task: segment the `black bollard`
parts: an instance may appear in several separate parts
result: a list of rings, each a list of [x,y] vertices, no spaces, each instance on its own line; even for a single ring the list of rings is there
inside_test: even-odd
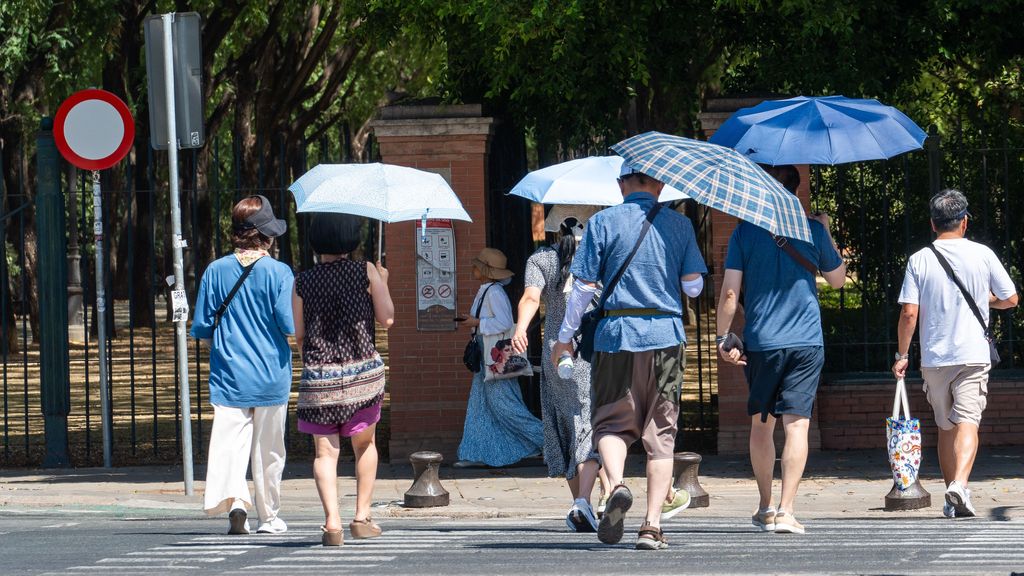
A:
[[[699,465],[703,458],[699,454],[691,452],[681,452],[674,455],[674,465],[673,474],[676,479],[674,486],[677,489],[684,489],[690,494],[691,500],[688,508],[710,507],[709,495],[701,486],[698,479]]]
[[[410,456],[415,480],[412,486],[404,495],[404,506],[410,508],[420,508],[446,506],[449,504],[449,493],[441,486],[438,474],[439,466],[443,459],[441,454],[428,451],[415,452]]]
[[[931,501],[930,494],[924,489],[919,480],[915,480],[915,482],[903,491],[899,490],[895,483],[890,491],[886,496],[884,510],[889,511],[894,511],[913,510],[931,507]]]

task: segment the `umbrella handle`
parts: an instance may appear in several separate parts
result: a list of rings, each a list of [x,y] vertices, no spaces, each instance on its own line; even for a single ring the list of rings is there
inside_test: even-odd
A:
[[[378,238],[377,249],[378,247],[377,257],[376,261],[383,263],[382,241],[383,233],[384,221],[378,221]]]

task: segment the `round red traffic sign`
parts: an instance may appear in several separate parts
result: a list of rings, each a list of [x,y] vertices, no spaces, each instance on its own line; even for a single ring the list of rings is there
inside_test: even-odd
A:
[[[133,143],[135,131],[132,115],[125,103],[113,93],[97,89],[87,89],[75,93],[61,103],[54,121],[54,135],[56,146],[66,160],[79,168],[87,170],[102,170],[114,165],[128,153]]]

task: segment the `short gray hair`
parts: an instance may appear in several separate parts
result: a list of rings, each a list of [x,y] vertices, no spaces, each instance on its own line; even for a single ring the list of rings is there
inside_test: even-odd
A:
[[[955,189],[945,189],[933,196],[930,201],[930,218],[938,232],[948,232],[956,229],[964,218],[969,215],[967,200],[963,193]]]

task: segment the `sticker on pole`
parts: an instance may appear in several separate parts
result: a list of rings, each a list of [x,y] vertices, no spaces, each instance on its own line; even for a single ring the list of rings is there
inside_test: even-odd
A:
[[[112,93],[97,89],[88,89],[74,93],[59,106],[54,122],[54,135],[56,146],[64,158],[76,167],[86,170],[101,170],[111,167],[122,159],[132,147],[135,134],[134,122],[130,111],[123,101]]]
[[[178,322],[187,320],[189,311],[189,306],[185,290],[172,290],[171,294],[172,298],[172,307],[173,313],[172,322]]]

